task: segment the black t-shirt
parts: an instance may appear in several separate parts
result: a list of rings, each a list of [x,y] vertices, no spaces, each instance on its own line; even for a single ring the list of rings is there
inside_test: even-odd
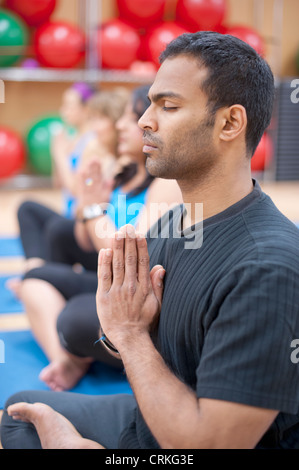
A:
[[[181,232],[183,207],[179,206],[164,216],[148,234],[148,242],[151,265],[162,264],[166,271],[162,307],[155,344],[170,370],[182,381],[194,389],[198,398],[202,397],[229,401],[281,411],[275,421],[258,446],[270,447],[277,446],[299,448],[299,364],[291,360],[292,349],[291,342],[299,337],[299,231],[295,225],[279,212],[269,197],[262,192],[257,182],[252,193],[226,210],[185,231]],[[135,448],[155,448],[159,447],[138,410],[120,440],[120,447]]]

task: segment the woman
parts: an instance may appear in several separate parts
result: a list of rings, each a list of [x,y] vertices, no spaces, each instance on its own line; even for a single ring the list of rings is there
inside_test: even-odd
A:
[[[42,265],[47,261],[61,262],[72,265],[77,262],[87,269],[96,269],[95,253],[88,253],[81,249],[74,236],[74,220],[77,196],[78,180],[78,171],[92,158],[97,158],[102,164],[103,171],[110,176],[116,163],[117,137],[116,122],[122,114],[128,99],[128,92],[123,88],[117,88],[113,90],[97,92],[87,84],[77,82],[64,93],[60,112],[65,123],[76,130],[76,136],[72,140],[64,131],[55,138],[52,148],[55,180],[59,180],[64,198],[64,206],[63,213],[59,214],[50,208],[35,201],[24,201],[18,209],[18,217],[21,239],[25,255],[25,272]],[[20,277],[8,280],[7,286],[19,297],[21,281]]]
[[[120,360],[114,358],[99,344],[94,348],[94,343],[98,339],[99,327],[96,310],[95,297],[97,286],[97,276],[95,271],[74,272],[71,267],[59,264],[48,264],[28,272],[22,285],[22,298],[35,336],[51,362],[40,374],[40,378],[53,390],[64,390],[72,388],[86,372],[93,360],[99,360],[117,367],[122,367]],[[92,162],[87,169],[82,172],[80,183],[80,191],[78,213],[80,209],[98,202],[107,207],[107,202],[112,202],[109,207],[113,207],[113,201],[124,201],[120,213],[125,213],[125,223],[132,223],[145,233],[156,219],[172,205],[181,202],[181,194],[176,181],[155,179],[147,173],[143,151],[142,132],[137,123],[149,104],[147,96],[149,87],[142,87],[133,91],[131,100],[117,124],[119,135],[118,151],[121,158],[130,158],[134,165],[127,166],[122,174],[122,181],[119,185],[119,175],[116,179],[117,184],[109,200],[109,187],[101,177],[100,168]],[[76,226],[77,241],[87,250],[98,250],[110,245],[109,235],[119,229],[118,220],[122,218],[114,217],[120,208],[116,207],[116,211],[111,211],[104,215],[99,215],[83,221],[80,213]],[[163,203],[160,213],[150,210],[153,203]],[[138,213],[131,211],[133,203]],[[129,176],[124,178],[128,170]]]

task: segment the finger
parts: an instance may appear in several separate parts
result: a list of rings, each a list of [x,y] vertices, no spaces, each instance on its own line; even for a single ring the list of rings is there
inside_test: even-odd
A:
[[[162,301],[164,286],[164,282],[163,282],[165,275],[166,272],[162,266],[162,268],[160,267],[160,268],[155,270],[152,274],[152,287],[155,295],[160,305],[161,305]]]
[[[88,167],[88,172],[90,177],[97,181],[101,181],[102,179],[102,166],[98,159],[98,157],[92,157],[92,158],[89,163],[87,169]]]
[[[106,293],[110,290],[112,282],[112,251],[109,247],[109,249],[102,249],[99,255],[98,276],[98,290],[102,293]]]
[[[101,270],[102,258],[104,250],[105,249],[101,249],[98,254],[98,268],[97,273],[98,279],[100,278],[101,274]]]
[[[150,277],[152,281],[154,275],[159,269],[163,269],[163,266],[161,265],[156,265],[151,269],[150,273]]]
[[[78,169],[77,176],[77,180],[81,186],[85,185],[85,181],[87,177],[87,173],[81,169],[79,171]]]
[[[124,236],[123,232],[119,231],[114,235],[112,244],[113,254],[112,262],[113,276],[113,282],[115,286],[120,286],[123,284],[125,272],[125,265],[124,242]]]
[[[151,279],[150,274],[149,257],[146,238],[143,234],[138,234],[137,241],[138,263],[138,281],[147,289],[150,284]]]
[[[132,225],[127,225],[122,228],[122,231],[126,234],[125,239],[125,279],[131,290],[133,291],[136,284],[137,278],[137,252],[135,230]]]

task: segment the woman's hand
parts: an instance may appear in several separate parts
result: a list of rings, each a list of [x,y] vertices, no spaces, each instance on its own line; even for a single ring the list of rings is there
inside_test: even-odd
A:
[[[96,203],[105,203],[109,202],[110,196],[113,188],[114,180],[112,179],[108,180],[103,177],[102,171],[102,167],[100,162],[97,158],[93,158],[83,167],[78,171],[77,180],[77,187],[78,207],[82,207],[90,205]]]

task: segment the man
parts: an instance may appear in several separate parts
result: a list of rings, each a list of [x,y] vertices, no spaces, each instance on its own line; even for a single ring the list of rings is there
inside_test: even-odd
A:
[[[97,307],[106,347],[112,343],[121,357],[135,396],[87,397],[47,392],[23,392],[9,399],[3,421],[2,441],[5,448],[27,447],[64,448],[211,448],[299,447],[299,368],[291,360],[291,342],[299,336],[299,233],[296,227],[282,215],[251,177],[250,159],[271,119],[274,91],[273,76],[268,65],[252,48],[236,38],[209,32],[182,35],[168,46],[161,57],[162,64],[149,93],[151,104],[139,122],[144,131],[144,151],[147,156],[147,167],[152,175],[178,180],[186,207],[177,207],[159,221],[146,239],[127,226],[114,236],[112,248],[99,252]],[[199,203],[203,203],[203,220],[195,209]]]

